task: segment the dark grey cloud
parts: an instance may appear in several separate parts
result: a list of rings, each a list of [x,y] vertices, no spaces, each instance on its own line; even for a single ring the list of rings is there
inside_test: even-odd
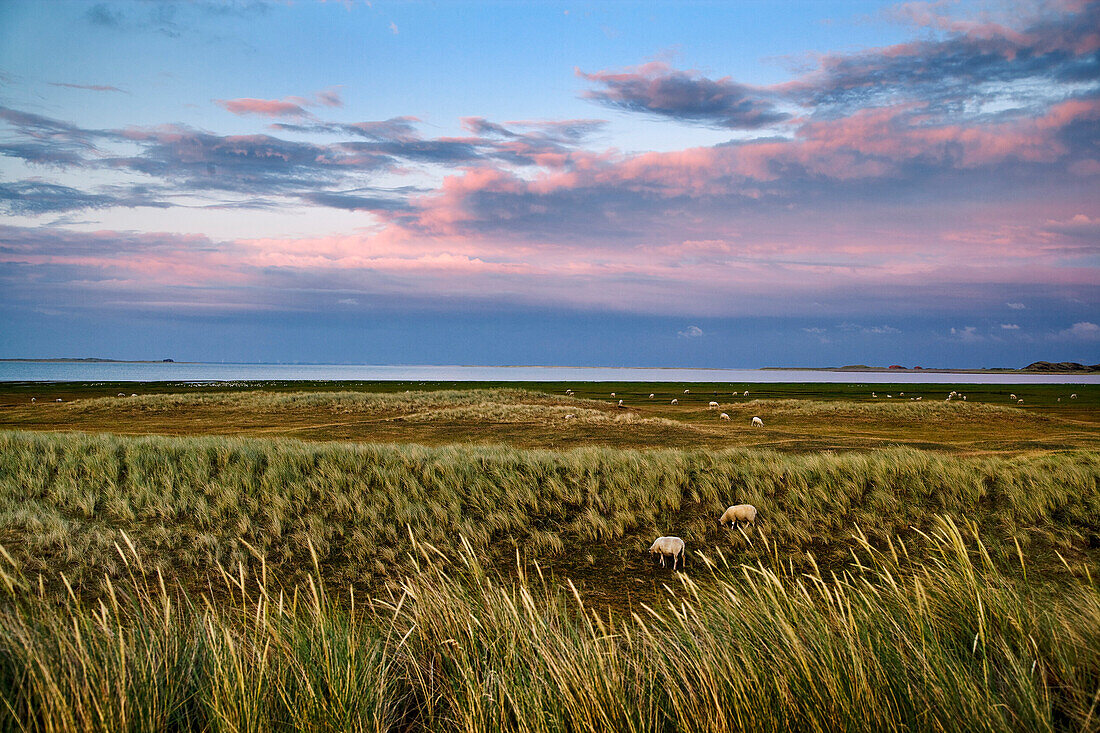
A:
[[[955,113],[978,107],[977,103],[987,99],[1015,99],[1023,110],[1032,105],[1047,103],[1069,93],[1062,85],[1100,83],[1100,50],[1095,40],[1096,28],[1100,27],[1100,2],[1085,2],[1076,13],[1048,14],[1017,31],[991,23],[953,23],[941,18],[921,19],[924,24],[933,23],[934,37],[861,53],[824,56],[811,74],[776,89],[822,114],[842,114],[858,108],[916,101],[926,108]]]
[[[606,71],[587,73],[577,69],[577,75],[599,87],[582,93],[583,97],[609,107],[713,127],[733,129],[757,129],[787,120],[791,115],[777,108],[775,96],[767,91],[734,82],[727,78],[710,79],[692,72],[675,70],[660,62],[652,62],[639,67],[616,72]]]
[[[50,86],[100,92],[110,92],[129,93],[124,90],[115,86],[109,85],[87,85],[58,82],[51,82]]]
[[[170,204],[157,198],[152,192],[140,186],[106,187],[96,192],[89,192],[62,185],[39,181],[26,180],[14,182],[0,182],[0,210],[13,215],[34,215],[116,207],[136,208],[141,207],[167,208]]]

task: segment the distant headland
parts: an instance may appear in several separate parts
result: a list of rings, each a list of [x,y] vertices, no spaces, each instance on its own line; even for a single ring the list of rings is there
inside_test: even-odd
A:
[[[906,373],[910,372],[960,374],[1002,373],[1006,374],[1021,373],[1100,373],[1100,364],[1086,365],[1075,362],[1059,362],[1037,361],[1022,368],[928,368],[921,366],[908,367],[896,364],[888,366],[872,366],[860,364],[837,367],[764,367],[763,370],[790,370],[794,369],[812,371],[843,372],[897,372]]]

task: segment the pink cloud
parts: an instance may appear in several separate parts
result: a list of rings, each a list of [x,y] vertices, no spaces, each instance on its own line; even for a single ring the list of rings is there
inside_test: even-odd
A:
[[[290,96],[280,100],[256,98],[216,99],[214,103],[237,115],[258,115],[270,117],[311,117],[310,113],[306,111],[305,106],[320,107],[339,107],[343,104],[337,86],[314,93],[311,97]]]

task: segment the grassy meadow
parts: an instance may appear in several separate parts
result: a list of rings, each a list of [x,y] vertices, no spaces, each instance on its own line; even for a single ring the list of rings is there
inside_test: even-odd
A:
[[[819,730],[1100,730],[1100,408],[1100,389],[1090,385],[815,385],[531,384],[518,385],[265,383],[232,385],[8,384],[0,393],[0,730]],[[683,574],[654,567],[646,551],[655,536],[681,535],[690,550]],[[714,522],[724,507],[742,501],[761,508],[757,526],[721,531]]]

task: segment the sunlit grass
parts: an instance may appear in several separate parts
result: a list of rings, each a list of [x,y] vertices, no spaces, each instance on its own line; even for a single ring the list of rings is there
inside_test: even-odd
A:
[[[1100,593],[1089,576],[1064,576],[1052,595],[1018,554],[1014,571],[999,567],[971,529],[961,530],[949,519],[938,519],[927,534],[908,533],[878,548],[857,540],[845,571],[793,573],[780,561],[738,566],[715,554],[692,573],[675,575],[650,599],[619,615],[588,607],[568,582],[558,583],[525,562],[507,579],[485,569],[472,545],[465,545],[452,562],[424,542],[411,545],[410,571],[390,594],[375,599],[325,587],[320,559],[300,585],[284,585],[265,562],[217,569],[210,592],[185,594],[144,563],[140,546],[119,535],[115,551],[124,571],[99,599],[43,594],[34,579],[5,558],[0,624],[0,729],[36,731],[206,730],[659,731],[797,730],[1088,731],[1100,726]],[[923,562],[910,557],[909,546],[923,545]]]

